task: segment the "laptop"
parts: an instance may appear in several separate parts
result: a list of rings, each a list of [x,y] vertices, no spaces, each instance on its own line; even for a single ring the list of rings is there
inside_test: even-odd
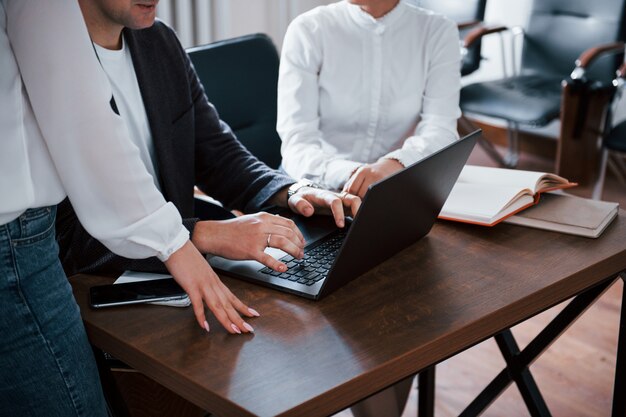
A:
[[[358,213],[352,221],[348,218],[344,229],[337,228],[331,216],[314,216],[307,218],[287,211],[281,214],[293,219],[307,241],[304,259],[295,259],[279,249],[267,248],[266,252],[286,263],[288,270],[283,273],[277,272],[256,261],[229,260],[218,256],[208,257],[209,264],[219,271],[231,276],[311,299],[320,299],[366,272],[417,241],[429,232],[469,156],[481,131],[477,130],[452,144],[388,177],[370,186]]]

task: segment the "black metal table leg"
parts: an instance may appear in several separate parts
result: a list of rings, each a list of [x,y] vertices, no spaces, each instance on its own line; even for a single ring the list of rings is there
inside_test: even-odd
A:
[[[626,298],[626,272],[619,275],[623,281],[620,321],[617,351],[614,387],[612,413],[612,417],[626,417],[626,381],[623,380],[626,376],[626,310],[625,306]]]
[[[506,362],[509,376],[516,384],[529,411],[531,416],[536,417],[547,417],[552,416],[529,369],[527,364],[522,363],[519,359],[520,350],[512,334],[511,330],[506,330],[495,336],[496,341]]]
[[[435,371],[436,367],[434,365],[421,371],[418,376],[418,417],[434,417],[435,401]]]
[[[528,368],[563,332],[599,298],[602,293],[614,283],[615,279],[609,278],[602,283],[575,297],[524,349],[520,352],[510,330],[506,330],[495,336],[498,345],[504,356],[507,365],[460,414],[461,417],[473,417],[481,414],[514,380],[517,385],[531,414],[535,416],[550,416],[549,411],[536,385]],[[626,387],[618,388],[617,384],[623,384],[621,375],[626,372],[623,368],[616,376],[616,391],[623,393]],[[622,414],[614,414],[614,416],[626,417],[622,410]],[[626,343],[620,343],[621,349],[625,348]],[[626,319],[622,319],[622,325],[626,325]],[[622,361],[622,367],[626,367],[626,362]],[[614,410],[620,407],[614,405]],[[626,407],[623,403],[621,410]],[[624,309],[621,316],[624,317]]]

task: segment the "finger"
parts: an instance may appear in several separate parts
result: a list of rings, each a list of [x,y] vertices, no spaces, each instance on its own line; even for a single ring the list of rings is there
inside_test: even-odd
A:
[[[231,330],[238,334],[245,333],[254,332],[253,327],[249,323],[245,322],[238,312],[236,311],[227,294],[223,290],[220,294],[220,296],[224,310],[228,319],[230,323]]]
[[[325,200],[326,204],[330,209],[335,221],[336,225],[341,228],[345,226],[345,221],[342,201],[335,193],[327,192],[325,196]]]
[[[286,272],[287,268],[286,264],[277,260],[270,255],[264,252],[259,252],[256,257],[255,260],[272,269],[278,272]]]
[[[308,217],[314,214],[314,207],[305,197],[306,193],[297,193],[290,198],[288,202],[291,210],[306,217]]]
[[[351,214],[352,212],[352,217],[355,217],[361,205],[361,199],[358,197],[350,194],[346,194],[343,199],[343,203],[346,208],[350,208]]]
[[[287,228],[293,232],[301,242],[302,245],[304,245],[305,241],[304,237],[293,220],[289,219],[283,217],[278,215],[274,215],[275,224],[279,225],[279,226]]]
[[[269,223],[273,225],[287,228],[293,231],[293,232],[298,238],[304,246],[304,237],[302,233],[294,221],[285,217],[280,216],[277,214],[273,214],[275,215],[270,215],[270,218],[268,218]],[[274,229],[270,230],[268,229],[266,233],[276,233]]]
[[[280,248],[278,247],[273,240],[275,236],[284,238],[300,249],[304,249],[305,243],[302,235],[298,228],[294,224],[294,228],[285,227],[281,226],[274,226],[272,238],[270,243],[272,247]]]
[[[365,178],[361,184],[359,188],[354,194],[363,199],[368,190],[370,184],[373,182],[371,178]]]
[[[346,191],[352,194],[356,195],[367,175],[367,171],[361,168],[355,173],[354,177],[353,175],[353,180],[350,186]]]
[[[227,300],[222,300],[222,294],[218,293],[219,289],[213,287],[210,291],[205,285],[204,290],[204,300],[209,308],[220,323],[230,334],[238,334],[242,333],[241,327],[243,327],[242,323],[237,324],[233,319],[232,315],[228,311],[228,304]]]
[[[248,317],[259,317],[260,315],[256,310],[248,306],[244,303],[237,297],[222,283],[220,283],[229,301],[239,313],[244,315]]]
[[[280,249],[295,257],[299,258],[303,256],[304,245],[300,245],[299,239],[297,245],[295,242],[284,236],[279,234],[272,234],[271,239],[271,247],[275,248]]]
[[[232,305],[228,305],[227,312],[228,316],[231,321],[231,327],[237,333],[254,333],[254,328],[241,317],[238,312],[234,309]],[[236,331],[239,330],[239,332]]]
[[[355,175],[353,174],[346,182],[343,187],[342,190],[342,191],[346,192],[350,192],[348,190],[350,189],[354,181]]]
[[[188,292],[188,293],[196,319],[201,328],[202,328],[208,332],[209,330],[208,322],[207,322],[204,309],[204,305],[201,293],[196,290],[192,290]]]

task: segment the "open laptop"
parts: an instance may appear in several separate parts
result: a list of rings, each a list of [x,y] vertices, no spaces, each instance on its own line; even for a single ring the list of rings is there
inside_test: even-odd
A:
[[[256,261],[236,261],[214,256],[209,258],[209,263],[216,269],[229,275],[312,299],[319,299],[356,278],[401,250],[414,243],[429,232],[469,156],[480,134],[479,130],[427,157],[380,181],[371,185],[355,218],[342,229],[336,228],[332,216],[315,216],[307,218],[294,214],[284,213],[287,217],[292,218],[302,232],[307,242],[304,259],[298,260],[278,249],[268,248],[266,252],[287,264],[289,270],[284,273],[277,272]]]

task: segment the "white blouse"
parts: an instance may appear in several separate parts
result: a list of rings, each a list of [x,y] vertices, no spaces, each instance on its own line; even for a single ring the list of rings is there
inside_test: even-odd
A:
[[[314,9],[294,19],[286,33],[281,56],[278,89],[277,129],[282,141],[283,168],[294,178],[307,178],[333,188],[341,188],[355,169],[365,163],[372,163],[382,157],[397,159],[406,166],[459,139],[455,124],[461,113],[459,107],[460,73],[460,53],[458,32],[455,23],[439,15],[401,2],[383,18],[375,19],[355,5],[342,1]]]
[[[158,257],[165,260],[188,240],[189,235],[176,208],[164,200],[141,161],[137,147],[129,140],[127,128],[121,118],[113,113],[109,103],[112,94],[110,84],[95,56],[77,1],[21,0],[0,0],[0,139],[0,225],[10,222],[27,209],[57,204],[68,195],[81,222],[88,232],[117,254],[131,258]]]

